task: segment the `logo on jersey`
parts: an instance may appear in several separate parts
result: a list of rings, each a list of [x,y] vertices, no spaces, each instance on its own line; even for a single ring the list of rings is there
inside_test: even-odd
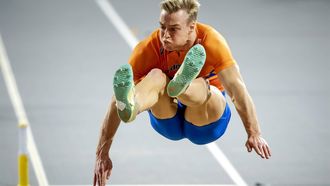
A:
[[[175,64],[173,65],[166,70],[165,69],[165,74],[167,74],[171,76],[173,75],[171,74],[175,74],[178,69],[179,69],[181,65],[179,64]]]

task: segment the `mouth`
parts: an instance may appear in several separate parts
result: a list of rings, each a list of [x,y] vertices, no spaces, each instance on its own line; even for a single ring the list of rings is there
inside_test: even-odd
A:
[[[173,48],[172,43],[173,42],[171,42],[167,40],[162,40],[163,47],[167,50],[172,50],[172,46]]]
[[[172,45],[172,43],[168,41],[163,41],[163,45],[168,47]]]

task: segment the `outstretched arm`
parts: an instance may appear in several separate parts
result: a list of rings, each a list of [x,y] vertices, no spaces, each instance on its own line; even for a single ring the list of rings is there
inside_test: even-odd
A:
[[[248,91],[242,78],[237,65],[234,65],[230,67],[221,71],[218,75],[221,81],[232,101],[243,123],[248,136],[248,139],[246,143],[247,151],[251,152],[253,148],[262,158],[267,158],[267,159],[271,156],[270,149],[266,141],[261,137],[261,133],[259,124],[257,118],[256,110],[252,99],[248,92]]]
[[[117,111],[115,98],[113,97],[106,115],[105,117],[101,128],[99,141],[96,152],[96,160],[94,174],[94,181],[93,185],[95,186],[97,184],[101,186],[104,186],[111,173],[112,167],[112,163],[110,158],[109,157],[109,151],[115,134],[121,121],[118,116]]]

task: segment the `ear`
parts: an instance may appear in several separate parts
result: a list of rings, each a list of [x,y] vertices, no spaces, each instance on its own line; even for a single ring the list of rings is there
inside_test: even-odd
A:
[[[189,32],[193,32],[195,29],[196,25],[196,21],[191,21],[189,24]]]

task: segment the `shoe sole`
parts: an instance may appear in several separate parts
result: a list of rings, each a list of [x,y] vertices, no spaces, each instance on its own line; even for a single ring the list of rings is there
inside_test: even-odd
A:
[[[135,119],[134,108],[134,87],[133,74],[131,66],[128,64],[124,64],[126,65],[121,66],[115,73],[113,81],[113,89],[115,94],[117,109],[118,115],[122,121],[127,122],[129,122]]]
[[[178,71],[175,75],[173,79],[169,82],[167,88],[167,92],[170,97],[176,97],[183,93],[194,79],[198,76],[200,72],[204,65],[206,59],[206,55],[205,50],[203,46],[199,44],[196,44],[188,51],[183,62]]]

